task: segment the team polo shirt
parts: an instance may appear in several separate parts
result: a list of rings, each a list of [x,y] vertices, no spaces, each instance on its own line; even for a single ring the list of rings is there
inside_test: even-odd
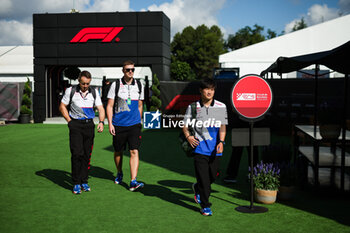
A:
[[[227,110],[225,104],[214,99],[209,107],[204,106],[201,101],[196,101],[196,122],[200,121],[203,123],[201,124],[196,123],[194,128],[195,136],[199,141],[199,145],[194,149],[194,153],[211,156],[211,155],[222,156],[222,153],[218,154],[216,152],[216,147],[220,140],[219,133],[220,125],[228,125],[227,114]],[[189,105],[184,118],[185,124],[187,120],[192,121],[192,115],[191,105]]]
[[[98,91],[95,91],[96,95],[96,99],[94,101],[94,98],[91,92],[87,92],[89,93],[84,97],[82,91],[77,92],[76,90],[72,90],[76,92],[75,93],[72,98],[72,102],[70,106],[69,114],[72,119],[80,119],[78,120],[87,119],[92,119],[95,117],[95,113],[93,107],[102,105],[102,102],[100,97]],[[68,87],[70,88],[67,88],[61,102],[66,105],[68,105],[70,101],[70,96],[72,89],[72,87]]]
[[[115,99],[115,92],[116,82],[120,82],[120,85],[113,115],[112,124],[116,126],[130,126],[135,125],[141,123],[141,118],[139,109],[138,104],[139,100],[144,100],[144,89],[141,83],[141,90],[139,90],[138,86],[134,78],[129,86],[123,79],[124,78],[116,80],[118,81],[112,83],[109,91],[107,95],[108,99]],[[130,97],[130,103],[128,100]]]

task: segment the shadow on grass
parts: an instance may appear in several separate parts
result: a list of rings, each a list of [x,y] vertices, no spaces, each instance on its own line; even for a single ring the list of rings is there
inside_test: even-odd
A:
[[[113,145],[111,145],[106,147],[103,149],[111,152],[114,152],[114,148]]]
[[[43,170],[35,172],[36,175],[43,177],[51,181],[56,184],[65,189],[71,190],[73,186],[73,185],[70,173],[69,173],[65,171],[53,169],[43,169]]]
[[[350,205],[349,193],[341,193],[340,191],[321,188],[315,189],[317,188],[310,187],[306,190],[297,190],[292,200],[286,200],[282,201],[277,198],[277,202],[284,205],[294,208],[302,210],[322,216],[329,219],[332,219],[346,226],[350,226],[350,217],[349,213]]]
[[[162,181],[158,181],[158,184],[169,187],[175,188],[179,188],[181,192],[188,194],[193,194],[192,185],[193,183],[185,181],[173,180],[160,180]],[[213,190],[211,190],[211,193],[216,193],[219,191]]]
[[[89,172],[89,176],[90,176],[103,179],[114,181],[115,178],[113,173],[110,171],[100,167],[96,166],[91,166],[91,168]]]
[[[218,197],[214,195],[211,195],[211,198],[215,198],[228,203],[236,206],[239,206],[239,204],[231,201],[229,201],[225,199]]]
[[[194,202],[193,199],[175,192],[168,188],[160,185],[158,185],[146,184],[144,188],[140,190],[140,193],[144,194],[146,196],[156,197],[163,200],[189,209],[194,211],[198,211],[200,207],[196,207],[192,205],[187,204],[186,202]]]
[[[71,190],[73,188],[73,184],[72,180],[71,175],[69,172],[55,169],[43,169],[43,170],[35,172],[36,175],[43,177],[47,179],[61,187],[65,189]],[[105,179],[113,181],[114,177],[112,172],[103,168],[95,166],[91,166],[91,168],[89,172],[89,176],[92,177],[100,178],[101,179]],[[121,185],[126,188],[128,188],[126,183],[122,183]]]
[[[159,185],[175,188],[186,188],[192,190],[191,187],[192,189],[192,183],[187,181],[175,180],[162,180],[157,182],[159,183],[157,184],[161,184]]]
[[[243,200],[250,200],[250,190],[247,191],[243,193],[239,192],[231,192],[226,195],[233,197],[234,198],[235,198]]]
[[[164,168],[182,175],[188,175],[194,177],[193,160],[185,156],[181,149],[178,139],[179,130],[173,129],[164,129],[160,130],[145,130],[142,134],[142,144],[140,150],[140,160]],[[318,192],[311,192],[307,189],[299,192],[298,196],[293,201],[280,203],[287,206],[309,212],[338,222],[345,225],[350,225],[350,218],[348,214],[350,207],[350,202],[349,198],[342,198],[337,195],[325,196]],[[243,200],[250,201],[250,194],[249,183],[246,182],[246,175],[248,171],[247,158],[246,153],[242,158],[238,180],[237,184],[231,186],[232,189],[238,191],[227,194],[232,197]],[[192,191],[186,187],[191,187],[188,182],[176,181],[159,181],[158,183],[162,185],[169,185],[175,188],[179,188],[184,187],[183,193],[189,193]],[[231,152],[230,143],[226,143],[224,155],[221,161],[222,164],[221,169],[225,169]],[[229,186],[223,183],[220,179],[215,182],[220,185]],[[228,133],[226,141],[230,141],[230,135]],[[280,141],[278,134],[275,139]],[[178,201],[172,200],[173,202],[178,203]],[[217,198],[214,194],[213,198]]]

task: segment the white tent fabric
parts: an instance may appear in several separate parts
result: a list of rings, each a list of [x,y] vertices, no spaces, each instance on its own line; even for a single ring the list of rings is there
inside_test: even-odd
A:
[[[15,75],[22,74],[33,75],[33,46],[0,46],[0,75],[2,76],[6,74],[10,74]]]
[[[347,42],[350,38],[350,15],[346,15],[320,24],[308,27],[304,29],[281,36],[239,49],[219,56],[219,62],[222,68],[227,68],[240,67],[240,76],[254,73],[259,74],[273,63],[279,56],[290,57],[312,53],[329,50],[339,46]],[[295,73],[287,75],[282,77],[291,77],[291,75],[296,76]]]
[[[33,77],[33,46],[0,46],[0,82],[26,82],[28,77],[32,83],[34,82]],[[123,75],[121,67],[78,67],[82,70],[87,70],[91,73],[93,78],[91,84],[94,86],[102,86],[102,80],[104,75],[108,79],[112,79],[121,78]],[[136,67],[134,77],[141,79],[144,83],[145,76],[148,76],[151,86],[152,74],[152,70],[148,67]],[[76,84],[78,81],[72,81],[72,84]]]

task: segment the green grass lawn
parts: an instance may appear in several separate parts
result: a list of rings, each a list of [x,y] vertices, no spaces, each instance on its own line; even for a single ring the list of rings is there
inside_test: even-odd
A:
[[[129,178],[129,156],[124,156],[124,185],[114,185],[115,167],[113,160],[112,139],[107,130],[100,134],[96,134],[89,183],[93,191],[79,195],[73,195],[70,174],[70,154],[68,142],[68,129],[66,125],[50,125],[34,124],[20,125],[14,124],[0,127],[0,233],[23,232],[132,232],[338,232],[350,232],[350,199],[342,196],[328,196],[309,191],[298,191],[294,200],[286,202],[278,202],[272,205],[261,205],[269,208],[268,213],[258,214],[246,214],[235,211],[236,206],[249,205],[249,185],[246,181],[246,157],[243,157],[238,184],[226,186],[222,181],[231,152],[229,135],[221,165],[221,174],[216,183],[212,185],[213,192],[211,197],[213,217],[200,216],[199,207],[194,201],[191,185],[194,181],[193,161],[182,154],[177,140],[178,130],[148,130],[143,132],[138,179],[146,184],[141,192],[128,192]]]

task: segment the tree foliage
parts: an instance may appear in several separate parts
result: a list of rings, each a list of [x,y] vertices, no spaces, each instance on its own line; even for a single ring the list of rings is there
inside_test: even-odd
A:
[[[264,31],[264,27],[257,24],[255,24],[252,28],[248,26],[245,27],[240,29],[234,34],[230,34],[225,45],[228,49],[234,50],[242,48],[265,40],[273,38],[277,36],[276,32],[275,32],[270,29],[267,30],[267,34],[266,38],[263,33]]]
[[[227,47],[233,50],[234,50],[248,46],[265,40],[265,38],[262,34],[264,27],[263,27],[256,24],[255,23],[254,28],[247,26],[243,28],[238,30],[234,35],[230,34],[228,37],[227,43]]]
[[[218,56],[225,52],[223,35],[219,27],[215,25],[209,28],[205,25],[200,25],[195,29],[191,26],[184,28],[182,32],[175,35],[171,44],[171,49],[172,55],[171,60],[174,65],[171,66],[171,70],[172,78],[176,80],[190,80],[194,78],[193,73],[196,79],[202,79],[208,77],[212,77],[213,68],[218,66]],[[179,66],[186,69],[186,71],[180,71]],[[186,62],[193,72],[189,71]]]
[[[297,21],[294,25],[292,30],[293,32],[299,30],[306,28],[307,28],[307,25],[303,17],[302,17],[300,21]]]
[[[277,37],[277,33],[276,32],[271,30],[272,29],[268,29],[267,32],[267,37],[265,38],[270,39]]]
[[[178,61],[174,61],[176,62],[172,62],[170,68],[171,72],[171,76],[174,80],[181,81],[191,80],[195,80],[196,77],[195,74],[188,63],[186,62]]]
[[[71,66],[67,67],[64,71],[64,76],[68,78],[69,79],[74,80],[78,79],[80,72],[81,72],[79,68],[74,66]]]

